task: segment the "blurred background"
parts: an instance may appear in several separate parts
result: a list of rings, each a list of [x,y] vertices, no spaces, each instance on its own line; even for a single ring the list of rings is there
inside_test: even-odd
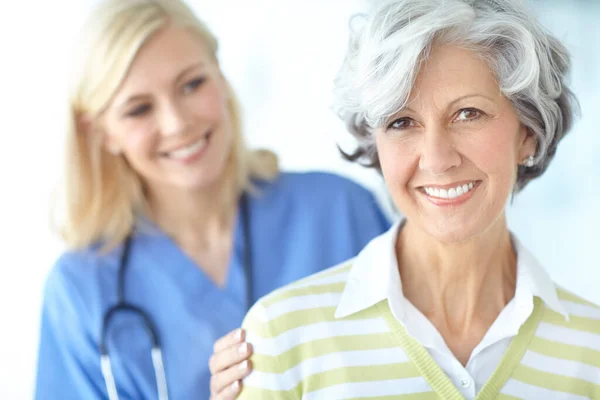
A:
[[[0,249],[4,258],[0,265],[0,399],[29,399],[33,392],[42,290],[46,275],[62,248],[62,243],[50,230],[49,218],[51,194],[60,172],[68,65],[72,44],[83,19],[97,0],[26,1],[3,4],[0,28],[0,140],[3,150],[0,160]],[[269,148],[277,152],[285,169],[334,171],[356,180],[375,191],[384,202],[386,197],[379,177],[374,173],[342,161],[336,150],[336,143],[348,144],[343,126],[330,110],[332,82],[346,48],[348,16],[365,6],[358,0],[187,0],[221,40],[221,64],[244,105],[246,138],[251,146]],[[563,142],[548,172],[519,195],[509,209],[510,227],[538,258],[560,285],[600,304],[600,256],[597,251],[600,221],[600,137],[598,118],[600,111],[600,2],[596,0],[530,0],[542,22],[567,44],[573,55],[572,86],[580,101],[582,113],[573,130]]]

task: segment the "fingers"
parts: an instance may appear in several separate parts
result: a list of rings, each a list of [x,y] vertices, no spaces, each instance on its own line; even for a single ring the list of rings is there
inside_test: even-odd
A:
[[[214,353],[210,359],[209,366],[211,373],[210,389],[212,394],[211,399],[218,400],[222,400],[235,399],[241,390],[241,380],[250,373],[252,367],[248,359],[251,355],[253,350],[251,345],[244,342],[245,338],[245,332],[240,329],[231,332],[216,342],[214,346]]]
[[[219,352],[212,355],[209,361],[209,367],[212,376],[246,360],[251,356],[253,350],[251,345],[245,342],[243,343],[234,345]]]
[[[241,391],[241,385],[240,381],[235,382],[220,393],[213,395],[211,395],[210,400],[233,400],[237,398]]]
[[[247,360],[211,377],[211,393],[215,393],[213,395],[215,400],[234,400],[241,391],[241,380],[251,372],[251,362]]]
[[[216,341],[214,345],[213,353],[217,353],[236,344],[242,343],[245,339],[245,331],[242,329],[237,329],[232,331],[226,335]]]

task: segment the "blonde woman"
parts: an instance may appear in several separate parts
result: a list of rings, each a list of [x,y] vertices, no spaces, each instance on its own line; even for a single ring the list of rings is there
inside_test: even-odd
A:
[[[505,210],[508,199],[546,171],[562,140],[571,128],[575,101],[566,81],[570,62],[569,51],[534,18],[520,0],[388,0],[373,3],[373,9],[354,22],[350,46],[336,83],[336,106],[360,145],[351,157],[380,169],[395,203],[405,217],[366,246],[356,258],[279,290],[257,302],[245,319],[249,342],[254,346],[253,371],[244,381],[241,399],[320,399],[569,400],[600,399],[600,308],[556,285],[541,265],[508,228]],[[589,260],[590,270],[599,264],[597,260]]]
[[[65,203],[62,233],[70,249],[58,260],[47,281],[43,308],[36,399],[209,399],[209,360],[215,341],[240,325],[249,305],[270,290],[352,256],[373,237],[389,226],[369,192],[342,178],[322,173],[279,173],[275,156],[267,152],[252,152],[245,148],[240,131],[240,117],[234,94],[218,66],[216,40],[184,3],[174,0],[108,0],[101,3],[90,18],[78,49],[80,57],[70,94],[70,116],[66,156]],[[235,383],[219,393],[233,397],[240,389],[239,381],[247,371],[223,371]]]

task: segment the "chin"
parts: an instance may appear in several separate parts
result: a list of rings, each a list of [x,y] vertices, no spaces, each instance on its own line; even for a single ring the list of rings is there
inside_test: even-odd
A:
[[[205,162],[196,165],[174,177],[177,182],[183,187],[190,189],[197,190],[208,189],[213,188],[223,182],[223,181],[230,172],[229,164],[226,157],[212,157],[212,158],[204,160]]]
[[[456,244],[466,242],[482,234],[486,230],[471,222],[450,220],[438,221],[419,223],[420,227],[419,228],[427,235],[433,238],[437,241],[446,244]]]
[[[224,180],[223,174],[218,171],[213,170],[211,171],[202,171],[205,173],[200,173],[196,176],[183,178],[178,182],[180,187],[192,190],[207,190],[216,186]]]

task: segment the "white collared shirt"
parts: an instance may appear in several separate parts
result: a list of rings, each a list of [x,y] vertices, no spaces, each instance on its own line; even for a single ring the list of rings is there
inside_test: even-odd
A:
[[[388,232],[374,239],[356,258],[345,288],[335,314],[335,318],[341,318],[367,308],[387,298],[391,310],[396,319],[404,326],[408,333],[425,347],[433,359],[449,378],[466,399],[474,399],[493,373],[509,346],[512,339],[532,313],[534,306],[533,297],[540,297],[548,307],[568,318],[568,314],[559,300],[555,286],[546,272],[529,252],[513,237],[513,242],[517,256],[517,275],[515,296],[503,309],[482,340],[473,351],[465,368],[454,356],[433,324],[413,305],[404,297],[395,249],[396,240],[403,221],[399,221]]]

